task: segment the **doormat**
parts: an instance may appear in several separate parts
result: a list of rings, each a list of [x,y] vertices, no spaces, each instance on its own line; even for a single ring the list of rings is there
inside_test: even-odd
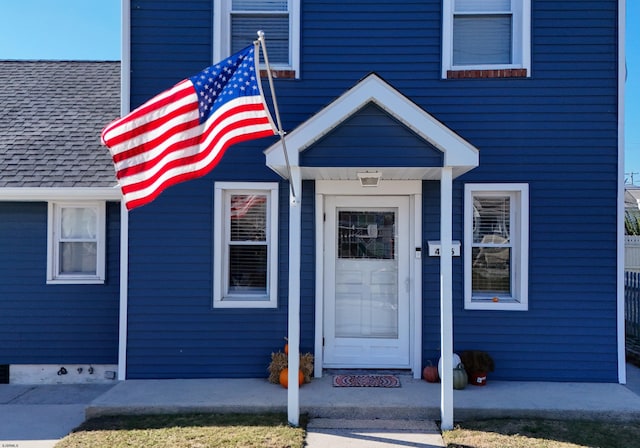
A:
[[[378,387],[389,388],[400,387],[400,380],[394,375],[368,374],[352,375],[354,374],[342,374],[333,376],[333,387]]]

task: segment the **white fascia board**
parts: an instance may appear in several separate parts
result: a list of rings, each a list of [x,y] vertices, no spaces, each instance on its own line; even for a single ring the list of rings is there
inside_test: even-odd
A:
[[[122,199],[121,190],[115,187],[93,188],[75,188],[0,188],[0,200],[5,201],[31,201],[68,200],[98,200],[119,201]]]

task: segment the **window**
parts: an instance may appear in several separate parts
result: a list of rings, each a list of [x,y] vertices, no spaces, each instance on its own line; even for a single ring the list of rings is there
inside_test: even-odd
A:
[[[214,307],[257,308],[277,307],[277,231],[278,183],[242,183],[218,182],[215,187],[214,282]]]
[[[451,71],[488,70],[493,77],[501,75],[495,69],[524,69],[509,71],[505,70],[504,76],[528,76],[530,69],[530,0],[444,0],[443,17],[443,78],[453,77]]]
[[[465,189],[465,214],[464,218],[465,240],[465,309],[528,310],[528,184],[466,184]]]
[[[273,70],[284,72],[290,71],[293,78],[299,71],[299,0],[221,0],[214,2],[214,61],[218,61],[244,48],[257,39],[257,30],[264,30],[266,43],[270,65]]]
[[[48,241],[47,283],[104,283],[105,277],[105,203],[65,203],[51,202],[48,208]]]

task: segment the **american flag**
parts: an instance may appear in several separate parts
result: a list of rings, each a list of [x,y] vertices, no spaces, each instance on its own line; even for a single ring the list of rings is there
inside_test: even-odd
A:
[[[169,186],[205,175],[216,166],[229,146],[244,141],[273,135],[277,133],[261,91],[256,58],[257,45],[252,45],[222,61],[179,83],[172,88],[158,95],[127,115],[109,124],[102,132],[102,141],[110,150],[126,207],[130,210],[150,202]]]

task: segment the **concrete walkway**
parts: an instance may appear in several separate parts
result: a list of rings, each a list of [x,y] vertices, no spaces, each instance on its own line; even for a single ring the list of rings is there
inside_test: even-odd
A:
[[[130,380],[107,385],[76,385],[32,386],[0,385],[0,444],[14,448],[49,447],[88,417],[119,414],[178,412],[243,412],[286,411],[287,391],[279,386],[268,383],[266,379],[204,379],[200,380]],[[331,377],[328,375],[303,386],[300,391],[301,412],[311,416],[308,435],[311,448],[343,446],[381,446],[415,446],[422,447],[441,446],[430,437],[433,422],[440,419],[440,386],[401,375],[401,388],[335,388],[331,386]],[[454,419],[459,420],[505,417],[577,418],[640,421],[640,369],[628,364],[628,384],[519,382],[490,381],[485,387],[468,386],[465,390],[454,391]],[[322,444],[322,439],[339,435],[344,445]],[[425,436],[415,441],[401,439],[412,435]],[[405,420],[409,429],[398,428],[399,420]]]

